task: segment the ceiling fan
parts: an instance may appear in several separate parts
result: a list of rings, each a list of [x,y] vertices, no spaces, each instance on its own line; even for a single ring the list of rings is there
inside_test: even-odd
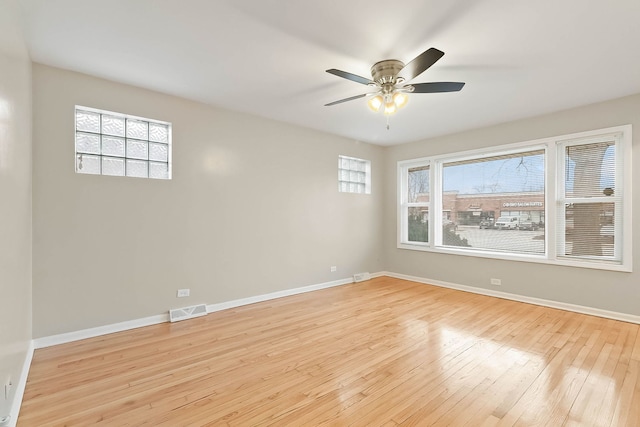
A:
[[[369,96],[368,106],[375,111],[383,111],[385,115],[393,114],[407,103],[409,93],[435,93],[460,91],[465,84],[461,82],[435,82],[410,84],[409,82],[429,68],[443,56],[445,53],[435,48],[430,48],[422,53],[405,65],[402,61],[392,59],[380,61],[374,64],[371,69],[372,79],[370,79],[337,69],[330,69],[325,72],[374,88],[376,91],[338,100],[324,105],[331,106]]]

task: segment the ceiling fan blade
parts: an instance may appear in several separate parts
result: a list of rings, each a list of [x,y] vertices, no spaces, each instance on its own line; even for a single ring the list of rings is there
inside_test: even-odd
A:
[[[414,88],[413,93],[428,93],[451,92],[460,91],[466,83],[460,82],[431,82],[429,83],[425,83],[411,84]]]
[[[366,85],[374,85],[375,83],[371,80],[357,75],[340,70],[336,69],[330,69],[325,72],[359,83]]]
[[[406,64],[398,74],[398,77],[403,77],[405,81],[409,81],[425,71],[441,58],[445,53],[435,48],[430,48],[413,59],[413,60]]]
[[[326,104],[324,105],[327,106],[331,106],[342,103],[357,99],[362,98],[371,94],[360,94],[362,95],[358,95],[343,99],[339,100]]]

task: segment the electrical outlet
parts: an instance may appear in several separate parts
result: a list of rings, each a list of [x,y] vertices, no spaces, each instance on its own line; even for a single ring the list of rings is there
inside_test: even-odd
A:
[[[337,270],[337,266],[331,266],[330,269],[331,272],[336,272]]]
[[[177,292],[177,296],[178,298],[185,297],[189,297],[190,295],[190,289],[178,289]]]
[[[493,278],[491,278],[490,281],[491,285],[500,286],[501,286],[501,279]]]

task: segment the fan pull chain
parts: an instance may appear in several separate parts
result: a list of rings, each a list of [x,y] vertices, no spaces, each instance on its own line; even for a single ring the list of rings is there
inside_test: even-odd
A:
[[[386,126],[387,130],[390,130],[390,126],[389,122],[390,118],[390,115],[386,115],[387,124]]]

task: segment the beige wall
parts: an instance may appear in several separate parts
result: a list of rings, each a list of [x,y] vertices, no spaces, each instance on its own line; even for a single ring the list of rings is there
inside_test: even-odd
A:
[[[382,270],[381,203],[381,168],[383,148],[205,105],[35,63],[33,67],[34,97],[34,226],[34,338],[42,337],[166,313],[167,309],[200,303],[211,304],[345,278],[357,272]],[[75,104],[168,121],[173,124],[173,179],[169,181],[74,174],[74,108]],[[372,160],[373,179],[371,195],[346,194],[337,192],[337,165],[339,153]],[[191,297],[176,299],[177,288],[191,288]],[[329,272],[332,265],[339,267],[336,273]]]
[[[639,260],[640,252],[640,189],[636,172],[633,179],[633,210],[636,214],[633,219],[633,245],[636,249],[634,255],[634,273],[626,273],[481,258],[396,249],[396,208],[397,204],[396,175],[397,161],[421,157],[493,146],[627,124],[633,124],[633,163],[640,166],[640,94],[611,101],[543,116],[389,148],[385,152],[385,216],[384,258],[387,270],[398,273],[474,287],[483,288],[636,315],[640,315],[640,264]],[[498,288],[489,285],[491,277],[502,279],[502,286]]]
[[[3,0],[0,4],[0,303],[0,418],[9,414],[12,406],[31,338],[31,123],[31,66],[17,23],[19,19],[16,2]],[[4,385],[10,377],[13,384],[8,400],[4,396]]]

